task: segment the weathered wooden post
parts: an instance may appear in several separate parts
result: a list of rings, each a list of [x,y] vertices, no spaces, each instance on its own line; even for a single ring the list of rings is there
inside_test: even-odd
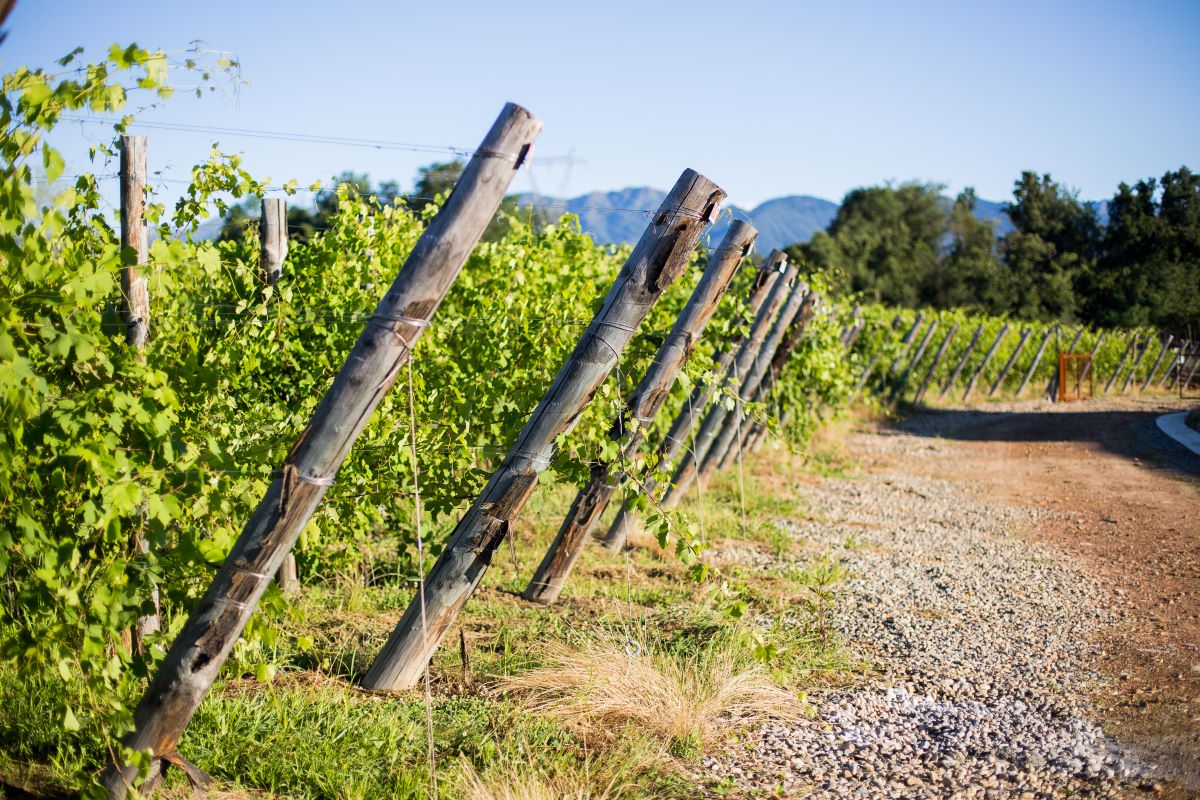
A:
[[[509,525],[535,489],[539,474],[553,461],[556,438],[572,429],[597,389],[616,365],[622,351],[655,301],[686,267],[688,259],[706,225],[713,219],[725,192],[703,176],[689,169],[682,174],[618,275],[603,304],[489,482],[456,527],[433,568],[362,681],[364,688],[394,691],[414,686],[432,655],[486,571],[493,553],[508,533]]]
[[[1047,397],[1053,402],[1058,402],[1059,378],[1059,370],[1056,369],[1047,386],[1046,391]],[[1087,328],[1087,326],[1081,326],[1074,337],[1070,346],[1065,352],[1069,353],[1074,352]]]
[[[710,260],[702,277],[623,411],[610,430],[610,437],[622,447],[617,463],[599,460],[590,463],[590,481],[577,495],[555,538],[523,593],[524,599],[545,604],[555,603],[600,516],[627,475],[622,469],[635,462],[648,425],[652,422],[668,396],[676,377],[698,342],[734,275],[758,234],[754,227],[740,220],[734,220]]]
[[[655,463],[669,469],[684,449],[691,430],[704,413],[714,394],[726,380],[744,337],[739,337],[732,341],[717,359],[712,373],[715,377],[698,385],[675,419],[657,451]],[[777,282],[782,279],[786,268],[786,255],[775,249],[764,262],[763,267],[755,273],[746,304],[746,315],[755,321],[762,312],[762,306]],[[618,513],[604,538],[604,546],[613,551],[619,551],[624,545],[629,533],[641,529],[641,520],[633,510],[633,498],[629,498]],[[657,487],[654,478],[648,475],[643,482],[643,490],[652,494]]]
[[[1123,370],[1126,361],[1131,351],[1137,345],[1138,337],[1135,333],[1128,343],[1113,373],[1105,386],[1103,393],[1107,395]]]
[[[197,603],[148,687],[134,714],[135,730],[123,740],[124,747],[161,757],[173,753],[179,738],[210,687],[270,581],[312,515],[374,409],[390,387],[489,221],[493,219],[511,179],[526,157],[542,124],[526,110],[508,103],[469,162],[445,204],[421,236],[389,290],[384,295],[308,425],[278,471],[202,599]],[[137,777],[137,769],[118,752],[103,781],[111,799],[123,798]]]
[[[148,242],[144,216],[147,173],[147,157],[146,136],[122,136],[120,140],[120,212],[122,259],[121,284],[122,292],[121,315],[125,325],[125,341],[136,348],[140,356],[148,341],[149,304],[148,279],[143,270],[148,261]],[[160,608],[158,587],[152,585],[151,594],[154,611],[150,614],[139,617],[132,632],[130,644],[135,652],[142,652],[145,637],[160,630]],[[140,533],[134,533],[134,546],[141,555],[149,555],[149,544]]]
[[[1046,332],[1038,348],[1032,361],[1016,391],[1015,396],[1019,398],[1033,376],[1042,358],[1051,338],[1055,335],[1056,326],[1051,326]]]
[[[1012,368],[1027,342],[1032,334],[1032,328],[1027,328],[1022,332],[1019,342],[1000,372],[998,377],[992,385],[988,393],[989,398],[994,396]]]
[[[804,337],[809,322],[816,307],[818,298],[814,292],[810,291],[805,294],[802,304],[785,337],[776,348],[767,368],[762,374],[753,390],[751,403],[765,403],[770,393],[776,388],[784,368],[795,349]],[[740,433],[736,433],[719,457],[716,468],[723,471],[731,466],[739,453],[747,453],[752,450],[751,443],[752,437],[756,443],[767,428],[757,421],[739,426],[732,420],[727,420],[726,425],[735,429],[740,427]],[[782,413],[779,421],[782,423]]]
[[[1145,380],[1141,385],[1139,391],[1144,392],[1153,380],[1164,358],[1170,347],[1173,340],[1173,335],[1169,334],[1164,338],[1162,347]]]
[[[1080,374],[1080,383],[1087,378],[1091,371],[1093,365],[1093,361],[1104,341],[1106,337],[1106,333],[1102,331],[1099,334],[1094,344],[1088,360]]]
[[[1005,337],[1010,329],[1010,325],[1006,323],[1000,331],[978,367],[972,375],[964,392],[962,401],[966,403],[976,384],[978,379],[997,351],[1002,341]]]
[[[1185,378],[1179,383],[1180,393],[1190,390],[1193,379],[1200,367],[1200,354],[1194,354],[1192,358],[1192,365]],[[1180,371],[1182,375],[1182,364]]]
[[[977,345],[984,328],[982,322],[977,328],[968,343],[954,369],[939,393],[939,399],[944,398],[960,375],[967,361],[974,351]]]
[[[747,428],[747,418],[744,407],[752,401],[756,388],[762,380],[787,331],[799,314],[802,305],[810,293],[808,284],[797,280],[751,367],[739,383],[735,407],[727,414],[704,458],[700,462],[700,468],[697,478],[704,479],[714,471],[728,450],[740,440],[741,435]]]
[[[889,366],[883,376],[885,382],[891,375],[895,374],[897,368],[907,355],[911,348],[924,321],[924,314],[919,312],[915,318],[912,325],[901,342],[901,349]]]
[[[918,347],[889,397],[889,403],[895,403],[907,386],[913,370],[924,355],[932,338],[941,323],[935,318],[927,328]]]
[[[288,252],[287,200],[280,198],[263,198],[261,205],[260,228],[260,265],[266,285],[273,285],[278,281],[282,273],[282,267]]]
[[[1123,394],[1127,391],[1130,384],[1134,378],[1138,367],[1144,358],[1149,348],[1149,337],[1147,337],[1141,342],[1141,346],[1137,350],[1136,357],[1132,363],[1121,388],[1120,392]]]
[[[1178,372],[1181,367],[1181,362],[1191,343],[1186,339],[1181,339],[1177,348],[1178,352],[1178,357],[1173,357],[1159,384],[1159,389],[1169,388],[1173,375]]]
[[[954,323],[951,327],[935,354],[935,356],[913,400],[914,405],[920,403],[934,375],[937,368],[944,357],[957,333],[959,327],[958,323]]]
[[[852,350],[852,349],[865,328],[866,324],[865,320],[859,320],[847,337],[843,347],[848,351]]]
[[[126,341],[141,351],[147,343],[149,334],[149,303],[148,280],[142,269],[148,260],[148,243],[144,217],[147,174],[147,145],[145,136],[122,136],[120,140],[120,179],[122,270],[121,277],[122,299],[121,314],[126,327]]]
[[[797,272],[796,266],[787,264],[783,275],[774,285],[752,326],[749,335],[741,345],[726,377],[725,385],[740,389],[749,374],[775,319],[788,296]],[[729,411],[723,402],[718,401],[710,406],[704,415],[690,447],[690,457],[681,458],[670,483],[665,489],[660,504],[663,508],[673,508],[690,487],[698,472],[698,466],[703,463]]]

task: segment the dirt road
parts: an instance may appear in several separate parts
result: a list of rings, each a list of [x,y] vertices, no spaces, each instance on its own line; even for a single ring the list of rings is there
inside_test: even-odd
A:
[[[948,480],[988,501],[1047,510],[1030,535],[1064,552],[1106,589],[1116,621],[1104,627],[1097,638],[1097,668],[1112,679],[1093,699],[1108,728],[1125,746],[1158,765],[1165,780],[1165,796],[1200,797],[1200,458],[1167,438],[1154,425],[1158,415],[1187,408],[1176,400],[1100,400],[1057,406],[1034,403],[920,413],[893,424],[904,433],[952,441],[953,457],[918,461],[912,467],[926,476]]]

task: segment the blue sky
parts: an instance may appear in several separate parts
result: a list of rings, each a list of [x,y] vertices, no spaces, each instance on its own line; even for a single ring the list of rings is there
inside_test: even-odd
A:
[[[972,184],[983,198],[1007,199],[1020,169],[1046,170],[1090,199],[1108,198],[1118,184],[1200,161],[1200,2],[735,2],[466,2],[316,3],[18,0],[0,56],[5,71],[19,64],[44,65],[79,44],[95,55],[115,41],[178,51],[195,41],[237,54],[249,85],[198,101],[182,94],[146,117],[150,120],[473,147],[506,100],[521,102],[545,122],[537,155],[575,155],[583,163],[535,165],[513,188],[554,194],[645,185],[668,188],[683,167],[694,167],[726,187],[732,201],[746,207],[781,194],[811,194],[836,200],[852,187],[913,178],[947,183],[952,192]],[[250,170],[278,181],[294,177],[306,183],[350,168],[409,187],[417,168],[436,155],[148,129],[151,167],[181,177],[217,137],[224,149],[242,153]],[[61,141],[79,150],[85,138],[74,132]]]

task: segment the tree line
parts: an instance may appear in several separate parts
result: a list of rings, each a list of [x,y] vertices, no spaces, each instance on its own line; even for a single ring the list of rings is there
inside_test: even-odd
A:
[[[970,187],[949,200],[941,184],[916,182],[858,188],[847,193],[832,223],[809,242],[790,245],[788,253],[829,274],[837,289],[886,304],[914,307],[957,308],[1034,320],[1079,321],[1114,327],[1153,326],[1166,331],[1185,332],[1200,329],[1200,177],[1186,167],[1130,185],[1122,182],[1107,206],[1107,220],[1102,219],[1100,208],[1047,175],[1025,171],[1015,183],[1012,200],[1003,206],[1013,228],[997,236],[998,221],[976,216],[978,197]]]

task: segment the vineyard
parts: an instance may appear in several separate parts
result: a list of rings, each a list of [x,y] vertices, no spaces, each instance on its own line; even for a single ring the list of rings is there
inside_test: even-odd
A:
[[[879,307],[827,295],[823,276],[753,249],[754,228],[736,222],[720,243],[703,238],[725,191],[688,169],[659,209],[620,210],[646,218],[646,233],[636,247],[596,245],[570,216],[553,221],[503,198],[542,124],[521,107],[506,107],[451,194],[417,209],[335,186],[336,210],[323,231],[290,241],[267,205],[304,190],[255,178],[239,158],[212,150],[172,210],[155,202],[152,143],[129,135],[130,116],[94,154],[96,172],[69,177],[46,137],[68,112],[123,113],[134,97],[168,95],[161,56],[131,47],[78,71],[68,58],[59,76],[24,69],[5,76],[0,242],[6,262],[0,341],[0,480],[7,489],[0,510],[0,740],[0,770],[64,790],[119,797],[135,786],[150,792],[168,761],[170,786],[219,780],[297,796],[450,796],[533,764],[551,782],[581,771],[617,796],[629,780],[665,795],[688,796],[680,768],[714,741],[721,716],[783,706],[814,685],[847,681],[864,668],[827,629],[840,568],[831,558],[799,560],[779,579],[755,577],[715,554],[744,539],[784,549],[767,517],[789,501],[772,492],[772,470],[833,468],[810,443],[821,426],[860,399],[880,407],[1058,396],[1059,352],[1088,354],[1067,395],[1166,391],[1194,383],[1198,356],[1184,343],[1150,330],[1121,331]],[[708,715],[654,726],[627,710],[581,728],[570,688],[548,689],[577,658],[649,667],[613,678],[614,707],[670,678],[676,695],[716,697],[716,675],[754,686]],[[231,242],[193,241],[196,224],[239,200],[266,196],[262,228]],[[107,204],[102,176],[116,169],[123,191],[120,213]]]

